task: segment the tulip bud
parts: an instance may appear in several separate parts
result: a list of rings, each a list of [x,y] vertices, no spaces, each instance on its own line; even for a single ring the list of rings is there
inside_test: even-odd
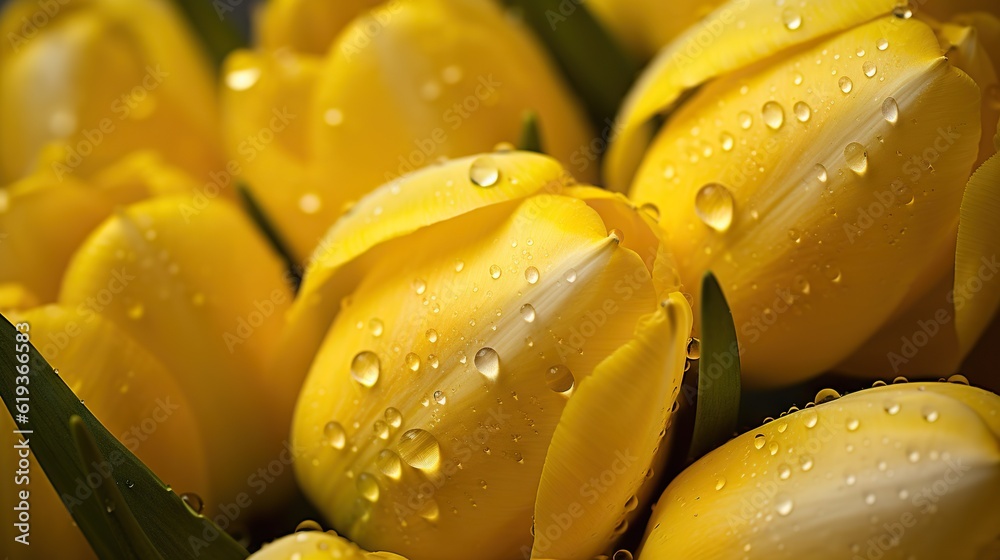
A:
[[[283,497],[283,491],[291,486],[290,465],[296,454],[286,441],[291,410],[301,377],[279,375],[274,349],[279,337],[281,318],[293,297],[281,262],[245,215],[225,200],[208,201],[200,190],[195,196],[165,196],[130,206],[104,222],[77,251],[64,277],[59,301],[86,319],[99,315],[128,333],[172,372],[192,403],[213,459],[210,465],[213,485],[226,503],[232,503],[242,493],[253,495],[255,508]]]
[[[637,0],[625,2],[613,0],[589,0],[585,6],[634,54],[644,59],[648,59],[695,23],[710,15],[722,2],[718,0],[694,3],[678,3],[653,0]],[[576,8],[576,3],[561,3],[558,11],[552,11],[548,16],[549,23],[557,30],[562,21],[572,17]]]
[[[916,383],[869,389],[789,414],[733,439],[689,467],[670,484],[656,506],[641,549],[640,560],[655,558],[697,559],[739,558],[890,559],[915,557],[969,559],[993,557],[979,555],[997,545],[1000,538],[1000,451],[1000,397],[962,384]]]
[[[45,359],[53,366],[64,381],[114,436],[178,493],[193,492],[206,501],[213,499],[205,458],[211,450],[204,447],[196,414],[184,392],[162,363],[111,322],[96,316],[85,317],[68,307],[48,306],[21,313],[7,314],[13,323],[28,323],[30,339]],[[14,437],[12,445],[5,443],[0,449],[0,456],[10,477],[0,484],[0,495],[7,505],[0,516],[0,532],[5,548],[19,558],[80,560],[97,558],[69,514],[83,502],[94,499],[94,493],[100,484],[110,484],[107,467],[87,465],[88,478],[78,480],[78,485],[59,494],[49,484],[35,457],[22,454],[21,441],[30,445],[47,435],[37,427],[47,425],[39,420],[39,408],[32,406],[34,433]],[[6,435],[16,428],[5,408],[0,423]],[[28,547],[14,542],[14,537],[26,531],[14,523],[26,523]],[[125,484],[119,487],[123,493],[151,489]],[[75,449],[66,449],[67,456],[75,453]]]
[[[988,164],[970,181],[970,169],[991,154],[981,154],[980,86],[949,62],[933,29],[904,10],[874,2],[829,14],[837,2],[817,2],[801,8],[775,8],[763,2],[729,2],[734,23],[694,56],[689,49],[708,21],[663,52],[642,80],[623,111],[623,132],[609,159],[610,178],[628,177],[630,158],[642,158],[629,193],[636,202],[656,204],[685,285],[697,296],[699,278],[711,269],[725,289],[744,351],[745,378],[755,386],[788,384],[835,367],[861,372],[886,371],[917,376],[955,369],[997,307],[1000,283],[986,281],[995,274],[993,260],[1000,250],[984,208],[991,208],[998,162]],[[642,141],[641,121],[675,102],[685,88],[707,82],[676,109],[644,154],[635,154]],[[757,46],[776,56],[745,71],[739,69],[764,58]],[[961,213],[963,234],[955,238]]]
[[[7,182],[25,176],[40,166],[50,168],[60,180],[70,177],[85,178],[139,147],[160,151],[168,161],[199,177],[221,166],[211,71],[196,42],[170,4],[160,0],[54,0],[42,2],[20,0],[7,6],[0,21],[0,31],[5,39],[0,60],[0,177]]]
[[[346,560],[407,560],[395,554],[385,552],[367,553],[359,548],[354,544],[332,532],[304,531],[283,537],[271,543],[264,545],[261,550],[250,556],[249,560],[284,560],[288,558],[294,558],[300,560],[325,560],[331,557]]]
[[[299,400],[293,431],[294,444],[305,451],[295,467],[302,488],[335,528],[363,548],[392,550],[413,559],[594,557],[611,547],[639,510],[664,455],[658,452],[680,384],[691,317],[652,218],[616,195],[588,187],[571,186],[558,164],[544,156],[516,151],[459,159],[415,173],[383,187],[357,204],[331,231],[316,255],[290,317],[286,354],[313,355],[318,339],[323,339]]]
[[[192,179],[178,170],[163,164],[155,153],[136,152],[115,165],[98,173],[84,183],[70,177],[60,182],[50,170],[42,169],[0,191],[0,264],[0,286],[20,286],[24,294],[31,293],[30,297],[4,298],[10,303],[0,305],[0,309],[22,309],[55,301],[68,262],[80,244],[118,205],[136,202],[149,197],[190,191],[197,187]],[[58,224],[58,227],[44,227],[43,224]]]
[[[332,2],[325,0],[270,0],[261,6],[256,22],[256,30],[262,47],[268,50],[276,50],[288,47],[294,51],[320,56],[324,55],[336,37],[350,21],[365,11],[383,5],[380,9],[387,10],[400,4],[400,0],[392,0],[388,3],[381,0],[343,0]]]
[[[543,148],[583,177],[595,176],[597,153],[590,147],[592,136],[582,111],[530,33],[487,1],[455,2],[440,0],[421,0],[417,2],[389,2],[352,21],[338,36],[323,59],[296,52],[233,53],[225,66],[225,130],[230,154],[245,172],[244,177],[299,259],[304,259],[330,225],[352,203],[384,183],[443,158],[462,156],[493,149],[498,143],[517,141],[525,112],[532,111],[539,117]]]

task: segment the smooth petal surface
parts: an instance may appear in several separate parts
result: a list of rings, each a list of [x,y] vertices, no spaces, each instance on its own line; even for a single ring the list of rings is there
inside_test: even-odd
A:
[[[304,452],[296,467],[302,488],[338,531],[365,548],[391,550],[414,559],[509,558],[531,548],[531,518],[548,445],[567,401],[602,361],[631,340],[637,323],[659,306],[646,264],[635,251],[620,243],[622,234],[584,201],[543,193],[523,201],[488,206],[430,225],[382,249],[345,301],[311,369],[296,411],[293,443]]]
[[[625,2],[614,0],[590,0],[586,5],[606,28],[632,52],[643,59],[649,59],[658,51],[691,26],[706,17],[723,2],[714,0],[696,4],[663,2],[656,0],[640,0]],[[562,21],[561,17],[569,18],[573,16],[572,12],[550,15],[550,23],[557,28]]]
[[[391,553],[380,552],[376,553],[367,553],[359,548],[354,544],[332,532],[306,531],[286,536],[263,546],[261,550],[250,556],[248,560],[286,560],[290,558],[296,560],[328,560],[332,558],[343,560],[406,560],[405,558]]]
[[[276,50],[289,47],[293,51],[323,56],[341,30],[353,19],[369,9],[384,4],[378,13],[383,17],[391,17],[392,13],[398,10],[401,0],[340,0],[333,2],[326,0],[269,0],[260,7],[256,19],[256,32],[262,47],[268,50]]]
[[[23,0],[7,6],[0,21],[0,31],[5,39],[0,59],[0,177],[10,181],[31,173],[42,163],[61,176],[88,176],[139,147],[161,151],[169,162],[199,177],[221,167],[214,95],[210,68],[195,40],[169,3],[159,0],[84,0],[56,4],[56,13],[50,17],[35,1]],[[24,25],[38,14],[45,16],[47,26]]]
[[[214,496],[209,485],[206,457],[213,450],[204,447],[196,414],[184,393],[161,362],[148,353],[126,334],[109,321],[65,307],[50,306],[8,315],[11,322],[29,322],[31,339],[43,356],[107,429],[178,493],[193,492],[209,502]],[[78,560],[97,558],[76,526],[61,499],[32,458],[30,494],[31,536],[27,558]],[[13,543],[15,518],[12,510],[6,508],[0,516],[0,538]],[[19,500],[12,494],[15,487],[10,481],[0,485],[0,496],[15,505]],[[7,444],[0,451],[0,459],[16,466],[16,449]],[[6,412],[0,422],[8,434],[16,427]],[[88,496],[67,494],[68,504]],[[85,485],[79,492],[90,492]],[[41,434],[24,436],[30,439]]]
[[[385,261],[388,251],[406,251],[392,248],[394,241],[440,222],[491,206],[504,206],[473,221],[465,220],[471,232],[484,232],[502,222],[512,208],[511,204],[533,194],[543,192],[557,194],[572,179],[553,159],[537,154],[517,152],[491,154],[460,159],[423,169],[382,187],[358,203],[331,228],[312,256],[299,294],[289,315],[289,325],[283,336],[282,352],[290,369],[304,374],[338,311],[340,302],[357,286],[366,271]],[[496,180],[484,188],[479,186],[472,180],[473,167],[490,178],[496,171]],[[442,239],[441,251],[455,243],[464,243],[467,232],[461,232],[453,239]]]
[[[82,246],[68,268],[59,301],[85,315],[106,317],[130,334],[173,372],[197,411],[198,420],[213,451],[213,483],[225,500],[247,490],[247,477],[279,457],[289,424],[293,403],[301,377],[279,376],[273,366],[282,317],[292,297],[281,263],[249,220],[226,201],[216,200],[199,210],[193,209],[190,197],[172,196],[132,205],[105,222]],[[269,490],[253,503],[276,499],[282,492]],[[275,488],[291,484],[291,476],[279,477]]]
[[[845,360],[881,326],[917,301],[934,283],[951,258],[962,189],[977,155],[980,132],[978,88],[965,74],[947,64],[933,31],[921,22],[890,17],[859,27],[792,57],[773,62],[767,69],[728,76],[705,86],[676,112],[654,142],[631,190],[633,201],[657,205],[686,288],[697,297],[698,283],[708,269],[714,272],[726,291],[742,343],[746,346],[742,372],[751,385],[777,385],[803,379]]]
[[[1000,496],[1000,399],[992,393],[962,385],[940,383],[891,385],[867,390],[782,417],[736,438],[689,467],[671,483],[655,508],[639,559],[811,558],[819,560],[862,557],[901,559],[915,555],[936,558],[973,559],[1000,536],[1000,512],[995,505]]]
[[[996,219],[1000,208],[1000,155],[994,155],[970,178],[962,204],[956,256],[954,294],[957,332],[961,356],[965,356],[991,321],[1000,303],[1000,279],[998,275],[1000,252],[1000,222]]]
[[[804,44],[829,34],[848,29],[890,12],[898,3],[894,0],[812,0],[797,8],[765,0],[730,0],[685,32],[651,62],[627,98],[619,114],[617,125],[618,134],[605,159],[604,177],[607,187],[624,192],[631,182],[650,138],[645,125],[655,115],[670,109],[685,92],[721,75],[747,67],[797,45]]]
[[[684,370],[686,345],[692,322],[690,307],[682,295],[674,291],[664,302],[660,310],[640,320],[633,339],[599,364],[592,375],[582,381],[565,409],[554,434],[544,466],[535,507],[532,558],[590,558],[605,552],[647,506],[639,497],[641,487],[654,484],[650,467],[669,426]]]

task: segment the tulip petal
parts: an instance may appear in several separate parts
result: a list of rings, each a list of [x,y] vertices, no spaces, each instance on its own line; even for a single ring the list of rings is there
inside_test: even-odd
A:
[[[923,22],[890,17],[866,24],[756,73],[724,77],[704,87],[674,114],[655,141],[630,193],[636,202],[656,204],[687,290],[696,295],[704,271],[712,270],[725,288],[745,350],[743,373],[749,385],[789,383],[831,367],[846,358],[884,324],[926,293],[938,278],[943,262],[951,261],[961,190],[955,187],[965,181],[977,154],[980,131],[978,87],[963,73],[947,64],[934,32]],[[823,344],[814,344],[817,328],[823,333]],[[892,269],[891,279],[872,271]]]
[[[636,328],[635,338],[598,365],[592,376],[582,381],[574,396],[567,405],[555,431],[545,462],[535,507],[532,558],[589,558],[606,551],[623,531],[621,523],[635,517],[640,487],[647,482],[646,472],[668,426],[684,370],[686,342],[692,321],[690,307],[681,294],[673,292],[657,312],[643,319]]]
[[[1000,305],[1000,282],[996,278],[999,266],[997,260],[1000,255],[1000,222],[996,219],[1000,208],[1000,153],[989,159],[972,177],[967,185],[961,208],[955,266],[954,301],[956,312],[956,327],[961,356],[966,356],[990,322]]]
[[[295,446],[304,452],[296,467],[301,486],[336,529],[364,547],[393,550],[417,559],[506,559],[530,549],[530,519],[549,442],[567,400],[603,360],[630,341],[636,323],[658,307],[645,261],[607,232],[614,226],[583,201],[564,196],[541,194],[526,200],[490,206],[428,226],[379,251],[328,331],[300,396],[293,433]],[[403,437],[412,429],[424,430],[437,443],[433,461],[408,456]],[[351,370],[357,356],[364,368]]]
[[[639,558],[703,559],[707,560],[750,557],[831,559],[862,557],[906,558],[911,555],[972,560],[1000,536],[1000,511],[994,506],[1000,497],[999,397],[961,384],[915,383],[869,389],[787,415],[735,438],[685,470],[671,483],[655,507]]]
[[[109,431],[117,437],[162,479],[170,482],[177,493],[194,492],[214,507],[214,495],[208,481],[206,458],[210,450],[204,447],[197,416],[184,393],[163,365],[114,324],[97,316],[82,314],[65,307],[49,306],[7,315],[13,322],[29,322],[31,339],[43,356],[59,373],[63,379]],[[30,558],[91,559],[93,554],[60,498],[39,470],[31,485],[31,520],[33,532],[59,538],[31,538]],[[5,512],[0,518],[0,535],[6,543],[14,540],[14,519]],[[17,465],[14,448],[8,445],[0,449],[0,460]],[[12,419],[5,412],[0,419],[0,427],[14,429]],[[69,505],[84,496],[69,497]]]
[[[280,262],[247,218],[226,201],[217,200],[197,209],[189,197],[163,197],[131,206],[106,221],[80,248],[67,270],[59,301],[87,316],[101,315],[125,330],[174,372],[197,411],[208,441],[219,460],[213,464],[213,484],[228,496],[245,490],[246,474],[280,456],[300,378],[275,371],[275,347],[281,327],[281,318],[292,297]],[[255,434],[255,444],[248,447],[245,437],[249,433]],[[279,498],[277,491],[266,493],[265,499]],[[235,423],[229,420],[235,415],[243,420]],[[227,407],[219,407],[220,399],[225,399]],[[280,480],[290,485],[290,476]]]
[[[626,190],[640,162],[643,150],[650,139],[645,131],[645,124],[657,114],[670,110],[684,93],[717,77],[766,59],[796,45],[805,44],[818,38],[859,25],[880,15],[887,14],[899,3],[895,0],[822,0],[805,3],[800,7],[764,0],[730,0],[687,31],[661,52],[650,64],[625,101],[617,122],[618,134],[605,159],[604,176],[608,187],[620,191]]]
[[[555,160],[539,154],[517,152],[492,154],[455,160],[418,171],[400,180],[383,186],[359,202],[331,228],[313,255],[298,296],[288,318],[289,325],[282,342],[290,370],[304,373],[338,311],[337,304],[353,290],[365,272],[385,259],[378,255],[395,240],[437,223],[481,209],[513,202],[540,192],[559,193],[571,179]],[[495,169],[497,173],[496,183],[486,188],[479,187],[470,180],[473,165],[486,170]],[[510,208],[503,207],[489,218],[482,216],[483,224],[474,224],[469,227],[483,230],[505,218]],[[457,239],[440,241],[442,250],[469,233],[458,233]]]
[[[273,0],[260,5],[260,15],[256,19],[257,35],[263,48],[270,50],[289,48],[295,51],[321,56],[325,54],[336,37],[349,22],[364,11],[383,3],[383,0],[340,0],[336,2],[325,0]],[[384,6],[380,12],[381,18],[391,17],[397,4],[393,2],[392,6]]]
[[[351,542],[331,532],[311,531],[297,533],[283,537],[271,543],[266,544],[257,552],[250,556],[247,560],[285,560],[289,558],[296,560],[328,560],[332,558],[343,560],[407,560],[403,557],[395,554],[385,552],[367,553]]]

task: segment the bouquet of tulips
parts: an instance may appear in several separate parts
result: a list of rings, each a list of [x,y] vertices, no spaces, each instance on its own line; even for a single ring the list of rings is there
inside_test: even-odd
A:
[[[1000,395],[1000,320],[1000,7],[995,0],[587,0],[53,0],[9,0],[0,15],[0,395],[7,411],[0,420],[0,556],[16,559],[382,559],[431,560],[1000,559]]]

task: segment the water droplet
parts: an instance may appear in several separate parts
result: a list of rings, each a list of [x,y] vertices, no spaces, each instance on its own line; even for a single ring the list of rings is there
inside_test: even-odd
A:
[[[201,513],[204,507],[204,503],[202,499],[198,494],[191,492],[187,492],[182,494],[181,495],[181,499],[190,509],[196,513]]]
[[[864,500],[865,504],[869,505],[873,505],[876,501],[876,497],[874,493],[867,493],[864,498]]]
[[[895,124],[898,120],[899,114],[898,105],[894,98],[888,96],[883,102],[881,109],[883,116],[888,123]]]
[[[812,112],[811,108],[806,102],[799,101],[793,106],[793,110],[795,114],[798,121],[804,123],[810,120]]]
[[[560,364],[550,368],[547,372],[545,378],[547,386],[553,391],[564,394],[570,391],[573,387],[575,382],[574,377],[570,369],[564,365]]]
[[[924,406],[921,411],[922,416],[927,422],[932,423],[937,421],[939,417],[937,410],[929,406]]]
[[[884,51],[888,48],[889,44],[887,39],[883,37],[884,38],[879,38],[876,42],[876,46],[879,51]]]
[[[725,486],[727,482],[726,478],[724,477],[720,477],[717,481],[715,487],[716,490],[718,491],[722,490]]]
[[[796,11],[791,8],[785,8],[782,14],[782,20],[786,29],[791,30],[796,30],[800,28],[802,23],[801,15]]]
[[[494,186],[498,181],[500,176],[500,172],[498,167],[491,157],[486,156],[482,156],[475,159],[470,166],[469,175],[470,180],[476,185],[480,187],[486,188]]]
[[[915,450],[911,450],[907,452],[907,458],[909,462],[913,463],[917,463],[920,459],[920,455],[919,451]]]
[[[856,431],[859,427],[859,420],[855,418],[848,418],[846,422],[846,426],[849,431]]]
[[[373,337],[378,337],[382,335],[384,330],[384,325],[382,321],[378,318],[374,318],[369,321],[369,329]]]
[[[324,120],[327,125],[332,126],[340,126],[343,122],[343,113],[340,109],[334,108],[328,108],[324,113]]]
[[[536,317],[535,308],[530,304],[524,304],[520,309],[521,315],[524,321],[530,323],[534,321]]]
[[[816,177],[821,183],[826,183],[828,179],[828,175],[827,170],[822,164],[815,164],[814,170]]]
[[[802,456],[800,459],[800,466],[803,471],[806,472],[810,471],[813,467],[814,463],[812,458],[809,456]]]
[[[376,465],[383,474],[394,480],[399,480],[401,476],[402,466],[400,457],[393,450],[383,449],[376,458]]]
[[[525,278],[528,283],[533,285],[538,282],[539,278],[539,272],[537,268],[533,266],[529,266],[529,267],[525,269]]]
[[[667,164],[664,168],[663,173],[663,177],[668,180],[673,179],[676,175],[676,170],[673,165]]]
[[[399,455],[406,463],[413,467],[424,470],[436,469],[440,463],[441,457],[440,445],[433,435],[423,429],[412,429],[407,431],[401,436],[399,446]]]
[[[733,135],[727,132],[723,132],[720,136],[720,140],[721,146],[724,151],[731,151],[734,146],[735,140]]]
[[[431,343],[436,343],[438,340],[438,332],[434,329],[428,329],[425,334],[427,340]]]
[[[495,264],[490,267],[489,271],[491,278],[495,279],[499,279],[502,273],[501,267]]]
[[[838,85],[842,92],[846,94],[851,92],[853,88],[853,83],[851,79],[847,76],[843,76],[838,80]]]
[[[432,394],[434,400],[438,405],[442,405],[446,404],[447,400],[445,395],[442,391],[438,390]]]
[[[785,117],[783,108],[779,103],[772,101],[767,101],[762,108],[762,115],[764,123],[773,130],[778,130],[783,126]]]
[[[465,263],[461,260],[457,260],[455,263],[455,269],[454,267],[455,272],[460,272],[464,269]]]
[[[295,528],[295,532],[302,532],[323,531],[323,527],[317,522],[311,519],[307,519],[299,523]]]
[[[732,222],[734,203],[732,194],[726,187],[718,183],[708,183],[699,189],[695,197],[695,211],[702,222],[717,231],[724,232],[729,228]]]
[[[802,412],[803,424],[808,428],[812,428],[816,426],[818,422],[818,415],[815,411],[810,409]]]
[[[373,429],[375,433],[378,438],[384,440],[388,439],[389,435],[389,428],[387,423],[383,420],[379,419],[373,423]]]
[[[378,502],[380,491],[378,483],[374,476],[369,473],[365,472],[359,475],[356,480],[356,486],[358,491],[362,497],[370,502]]]
[[[841,397],[840,393],[835,390],[831,388],[825,388],[817,393],[814,400],[817,405],[835,400]]]
[[[892,12],[895,17],[901,19],[908,19],[913,16],[913,12],[909,5],[905,3],[898,5],[894,7]]]
[[[421,361],[420,357],[416,354],[410,351],[404,358],[404,362],[407,368],[411,371],[415,372],[420,369]]]
[[[866,53],[865,49],[859,47],[856,53],[858,57],[864,57]]]
[[[900,411],[900,407],[899,403],[895,402],[896,401],[886,400],[883,405],[884,410],[890,415],[895,415]]]
[[[738,124],[743,130],[747,130],[751,127],[753,123],[753,119],[749,112],[742,111],[737,116]]]
[[[482,347],[476,354],[474,358],[474,363],[477,370],[482,374],[491,380],[496,380],[499,374],[500,360],[498,353],[494,349],[487,347]]]
[[[375,385],[378,380],[380,373],[380,361],[377,355],[370,351],[362,351],[355,355],[351,363],[351,374],[353,379],[359,383],[367,387],[371,387]]]
[[[792,473],[792,469],[789,465],[782,463],[777,469],[778,477],[782,480],[786,480],[790,477]]]
[[[802,74],[798,72],[797,71],[793,77],[793,84],[797,86],[802,84],[804,80],[804,78]]]
[[[437,502],[432,498],[427,498],[420,506],[417,511],[419,516],[429,521],[434,522],[439,519],[440,513]]]
[[[400,427],[402,420],[402,416],[401,412],[397,409],[393,407],[390,407],[385,410],[384,415],[385,419],[388,423],[388,424],[394,428]]]
[[[755,448],[759,450],[764,447],[766,441],[766,437],[762,434],[756,434],[753,443]]]
[[[686,349],[686,355],[688,359],[692,360],[696,360],[700,359],[701,347],[700,339],[695,337],[691,337],[688,341]]]
[[[862,174],[867,170],[868,164],[868,158],[866,148],[861,144],[856,142],[852,142],[845,147],[844,154],[847,163],[850,168],[858,174]]]
[[[877,68],[875,64],[871,61],[865,61],[863,64],[862,69],[865,76],[869,78],[873,77],[877,73]]]
[[[965,385],[970,385],[968,378],[966,376],[959,374],[953,374],[947,378],[947,382],[956,384]]]
[[[613,555],[611,560],[633,560],[633,554],[629,551],[625,549],[621,549],[616,551]]]
[[[794,505],[792,499],[786,495],[780,495],[776,497],[776,510],[779,515],[783,516],[787,516],[792,512]]]
[[[340,423],[335,421],[330,421],[324,427],[324,436],[329,444],[329,445],[338,450],[343,449],[346,443],[346,431]]]

